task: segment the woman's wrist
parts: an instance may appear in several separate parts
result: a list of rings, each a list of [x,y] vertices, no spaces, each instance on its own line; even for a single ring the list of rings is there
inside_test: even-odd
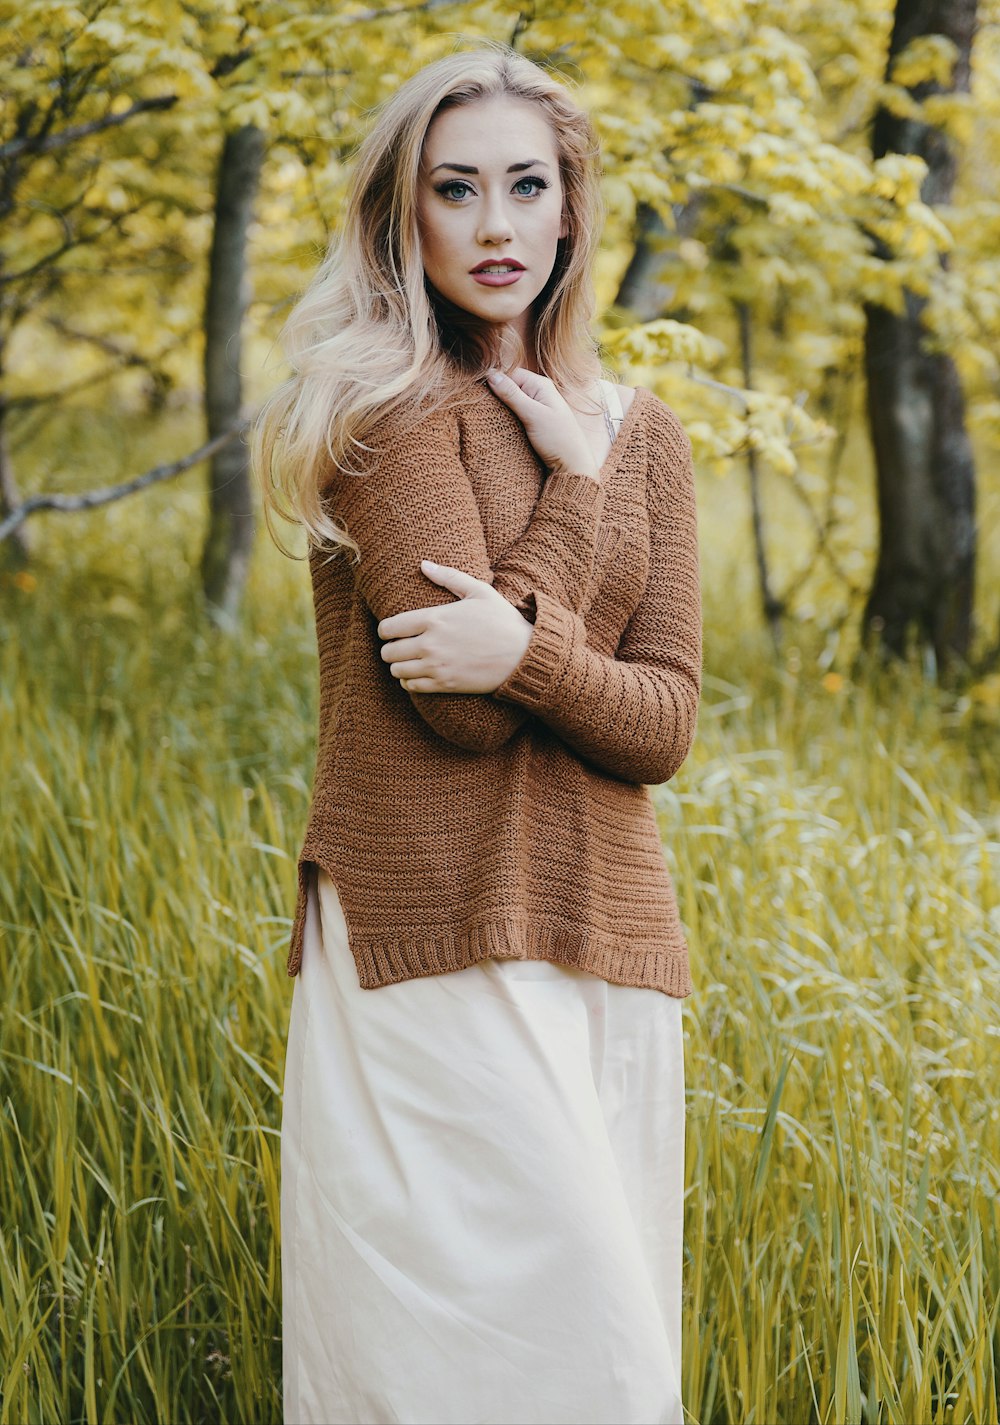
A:
[[[569,462],[559,459],[547,462],[549,474],[571,474],[584,476],[599,482],[601,472],[592,459],[582,458],[577,461]]]

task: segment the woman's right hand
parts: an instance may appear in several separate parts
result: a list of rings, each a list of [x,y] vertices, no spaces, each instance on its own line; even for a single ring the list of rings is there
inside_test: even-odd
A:
[[[487,378],[494,393],[503,400],[521,421],[533,449],[545,464],[599,479],[600,472],[587,439],[572,410],[551,379],[522,367],[515,367],[509,375],[497,369],[488,373]]]

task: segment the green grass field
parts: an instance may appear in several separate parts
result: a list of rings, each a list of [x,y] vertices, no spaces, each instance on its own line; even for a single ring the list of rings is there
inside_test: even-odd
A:
[[[292,986],[284,972],[298,843],[307,815],[315,732],[315,644],[306,567],[283,560],[260,534],[242,636],[228,641],[209,629],[192,591],[204,517],[201,472],[92,514],[38,517],[33,573],[0,584],[0,769],[4,806],[0,887],[4,980],[0,1042],[0,1422],[280,1422],[279,1132],[284,1044]],[[677,778],[654,793],[689,938],[695,991],[685,1003],[688,1132],[683,1382],[691,1420],[703,1422],[995,1422],[1000,1374],[1000,685],[943,693],[910,668],[853,683],[846,671],[850,624],[837,645],[823,628],[842,595],[821,570],[802,595],[814,610],[774,656],[756,613],[744,480],[698,475],[705,625],[704,696],[696,746]],[[34,449],[29,489],[105,483],[181,450],[194,427],[158,432],[84,412]],[[796,566],[803,526],[779,481],[766,487],[778,579]],[[995,620],[1000,604],[998,490],[984,489],[982,618]],[[871,498],[849,484],[843,537],[863,583],[872,545]]]

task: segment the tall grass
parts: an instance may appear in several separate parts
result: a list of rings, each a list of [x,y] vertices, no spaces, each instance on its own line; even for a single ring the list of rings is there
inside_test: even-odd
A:
[[[92,515],[38,520],[39,558],[31,577],[3,581],[0,664],[3,993],[0,1003],[0,1422],[280,1422],[279,1128],[290,983],[284,973],[298,844],[308,805],[315,730],[315,649],[307,576],[259,543],[242,635],[228,642],[211,633],[192,594],[203,512],[197,471],[171,486]],[[706,630],[705,693],[696,747],[678,778],[654,794],[691,947],[695,992],[685,1003],[687,1101],[684,1395],[692,1420],[704,1422],[983,1422],[998,1419],[1000,1276],[1000,771],[993,692],[942,694],[911,668],[853,683],[830,660],[829,638],[805,624],[776,661],[755,626],[738,483],[705,481],[700,490]],[[116,459],[152,464],[154,432],[88,425],[59,436],[87,454],[80,484],[113,477]],[[859,549],[871,534],[859,515]]]

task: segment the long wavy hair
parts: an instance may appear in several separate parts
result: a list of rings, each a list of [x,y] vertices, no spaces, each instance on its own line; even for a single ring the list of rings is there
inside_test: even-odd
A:
[[[295,557],[276,537],[271,514],[305,527],[309,548],[350,548],[359,556],[358,545],[331,517],[323,501],[324,469],[360,473],[352,460],[381,418],[411,400],[430,410],[456,400],[493,364],[509,369],[527,358],[514,331],[481,323],[443,300],[425,279],[417,220],[418,178],[427,131],[434,117],[444,109],[505,95],[538,104],[553,127],[559,159],[568,235],[559,241],[553,270],[534,307],[534,345],[538,364],[570,401],[581,397],[602,367],[590,327],[595,305],[592,270],[604,217],[600,183],[600,149],[593,123],[563,82],[504,44],[488,42],[430,63],[405,82],[377,111],[375,122],[357,150],[341,225],[317,271],[282,328],[280,339],[293,373],[265,402],[251,432],[250,449],[268,530],[283,553]]]

